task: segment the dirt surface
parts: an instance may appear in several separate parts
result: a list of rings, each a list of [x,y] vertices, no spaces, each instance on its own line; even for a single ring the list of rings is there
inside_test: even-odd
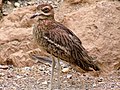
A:
[[[84,46],[87,50],[89,54],[93,57],[96,63],[101,67],[101,71],[98,73],[98,77],[93,76],[96,72],[81,73],[77,72],[67,65],[61,62],[62,69],[61,76],[61,90],[120,90],[120,2],[116,0],[115,1],[109,0],[64,0],[66,1],[59,0],[55,1],[49,0],[48,2],[52,4],[55,8],[55,17],[57,21],[59,21],[72,30],[81,40]],[[35,44],[32,37],[32,24],[36,24],[36,20],[31,20],[30,17],[35,11],[35,6],[39,3],[38,0],[32,0],[28,1],[20,0],[16,2],[12,2],[6,1],[3,7],[3,12],[9,15],[2,17],[0,25],[0,65],[0,90],[49,90],[51,70],[51,65],[46,65],[41,63],[37,63],[37,61],[31,58],[31,54],[36,54],[41,56],[46,57],[43,53]],[[54,84],[53,85],[55,90],[57,90],[57,68],[55,74]],[[47,56],[47,59],[52,59]]]

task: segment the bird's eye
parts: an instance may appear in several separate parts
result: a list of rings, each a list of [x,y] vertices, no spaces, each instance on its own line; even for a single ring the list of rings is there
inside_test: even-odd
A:
[[[49,8],[45,8],[41,10],[45,13],[48,13],[50,11]]]

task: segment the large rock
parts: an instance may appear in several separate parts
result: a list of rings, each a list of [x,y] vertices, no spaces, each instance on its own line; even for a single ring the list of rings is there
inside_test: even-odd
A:
[[[2,21],[1,20],[0,29],[0,64],[11,64],[18,67],[30,66],[34,64],[34,61],[31,59],[29,57],[26,53],[31,50],[35,49],[36,47],[33,42],[32,37],[32,24],[36,22],[35,20],[31,20],[30,18],[31,16],[35,11],[35,6],[28,6],[30,7],[18,8],[8,15],[9,16],[4,17]]]
[[[102,69],[110,70],[117,69],[120,67],[120,3],[116,2],[109,2],[103,1],[96,4],[94,4],[90,6],[80,8],[79,10],[66,15],[64,18],[63,23],[68,27],[80,38],[83,43],[83,46],[87,49],[90,54],[91,55],[96,58],[97,63],[98,62]]]

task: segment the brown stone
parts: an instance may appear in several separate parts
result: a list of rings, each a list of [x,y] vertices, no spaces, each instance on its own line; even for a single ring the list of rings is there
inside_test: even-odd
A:
[[[0,27],[0,64],[11,64],[17,67],[19,67],[30,66],[34,64],[34,61],[29,58],[26,53],[28,51],[32,49],[36,48],[36,47],[32,41],[32,29],[31,27],[34,22],[34,21],[30,19],[30,18],[32,14],[35,10],[35,6],[29,6],[31,7],[26,7],[17,9],[8,15],[9,16],[4,17],[2,23],[0,25],[1,29]]]

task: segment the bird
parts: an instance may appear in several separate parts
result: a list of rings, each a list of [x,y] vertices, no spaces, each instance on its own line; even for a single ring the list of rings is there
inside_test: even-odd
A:
[[[60,88],[60,60],[67,62],[72,65],[77,66],[86,71],[91,71],[93,70],[98,71],[101,69],[92,61],[90,56],[89,56],[87,51],[83,46],[81,40],[69,29],[65,26],[59,22],[56,21],[54,17],[54,9],[51,4],[45,3],[44,4],[40,4],[36,6],[36,10],[35,13],[29,18],[32,19],[37,18],[37,22],[33,27],[33,37],[37,45],[40,46],[40,49],[47,53],[51,55],[52,59],[52,69],[50,81],[51,81],[50,86],[50,90],[54,89],[53,88],[52,86],[54,73],[55,64],[56,64],[55,58],[57,58],[58,66],[58,88]]]

